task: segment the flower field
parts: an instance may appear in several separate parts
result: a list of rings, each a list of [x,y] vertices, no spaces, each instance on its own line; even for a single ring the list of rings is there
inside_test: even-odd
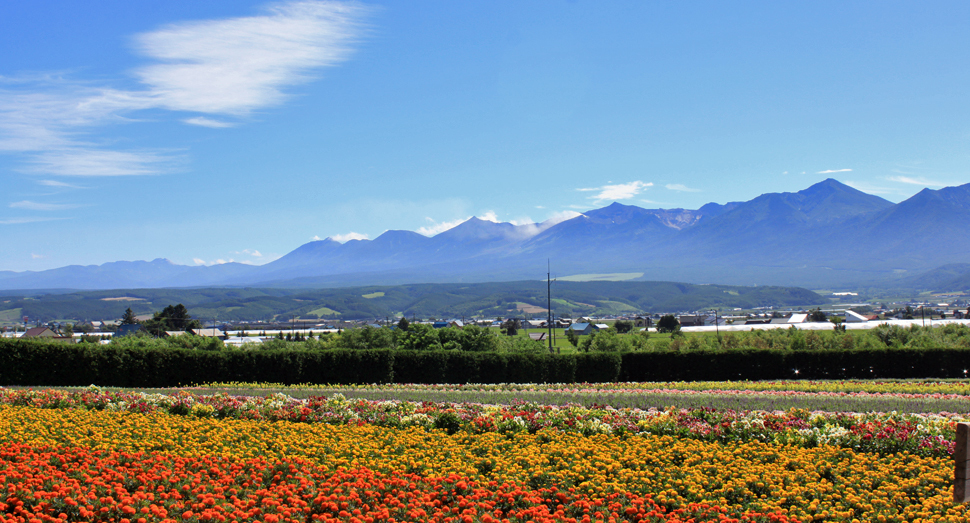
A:
[[[267,396],[230,396],[226,394],[196,395],[182,391],[172,394],[148,394],[136,392],[112,392],[94,388],[75,392],[0,389],[0,404],[53,408],[98,409],[146,413],[161,412],[185,416],[335,424],[364,424],[395,428],[413,427],[475,433],[496,432],[509,435],[519,432],[535,433],[544,429],[577,433],[588,436],[600,434],[634,435],[641,434],[664,435],[722,443],[755,441],[811,447],[826,445],[882,454],[904,451],[923,456],[947,457],[952,453],[956,422],[966,420],[965,416],[951,413],[927,414],[812,412],[796,409],[780,411],[693,409],[640,409],[571,405],[560,406],[521,402],[505,405],[348,399],[339,394],[298,399],[278,393]]]
[[[609,521],[967,521],[968,509],[951,501],[953,423],[960,415],[862,414],[791,411],[777,412],[558,406],[522,402],[505,405],[349,400],[333,393],[300,400],[280,394],[247,397],[218,394],[109,392],[95,388],[72,391],[0,389],[0,521],[104,521],[120,523],[257,521],[271,523],[290,521],[440,521],[444,522]]]
[[[911,413],[970,412],[970,386],[965,382],[918,382],[900,381],[878,382],[854,381],[776,381],[772,382],[696,382],[560,384],[461,384],[457,385],[419,384],[391,384],[352,386],[322,386],[318,385],[288,386],[272,384],[209,384],[201,389],[236,394],[256,391],[279,392],[304,397],[329,393],[341,393],[348,397],[376,400],[406,399],[411,401],[493,403],[509,403],[517,399],[552,405],[578,404],[588,406],[601,405],[646,409],[674,406],[685,408],[713,407],[722,410],[777,410],[800,409],[836,412],[906,412]]]
[[[609,383],[548,384],[406,384],[359,385],[353,388],[360,390],[419,390],[532,391],[552,391],[561,390],[595,392],[610,391],[642,391],[653,390],[710,391],[714,390],[735,391],[825,392],[834,393],[893,394],[970,396],[970,382],[963,380],[948,380],[926,381],[892,380],[885,381],[871,380],[853,380],[823,381],[802,380],[798,381],[722,381]],[[229,388],[233,387],[277,389],[285,386],[279,384],[212,383],[204,388]],[[309,384],[287,388],[306,388],[318,390],[346,390],[347,386],[337,386]]]

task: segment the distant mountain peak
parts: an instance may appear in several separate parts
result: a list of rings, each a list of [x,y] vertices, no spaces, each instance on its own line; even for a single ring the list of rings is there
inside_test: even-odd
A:
[[[455,241],[470,240],[489,240],[509,237],[514,236],[515,227],[513,224],[505,222],[494,222],[473,216],[467,220],[452,228],[442,232],[435,236],[434,239]]]
[[[763,283],[782,281],[863,281],[902,267],[918,270],[970,260],[970,236],[965,234],[965,224],[970,222],[970,184],[922,191],[897,205],[829,177],[800,191],[762,194],[746,202],[710,203],[698,209],[647,209],[617,202],[567,218],[520,225],[474,217],[430,238],[414,231],[388,230],[373,240],[353,240],[341,243],[331,237],[305,243],[280,258],[259,267],[230,263],[207,267],[181,266],[161,257],[151,261],[111,262],[98,266],[72,266],[37,272],[0,272],[0,287],[9,289],[92,288],[153,288],[169,286],[284,284],[302,286],[314,283],[340,286],[355,282],[487,281],[534,277],[548,259],[574,274],[646,272],[707,281],[715,279]]]

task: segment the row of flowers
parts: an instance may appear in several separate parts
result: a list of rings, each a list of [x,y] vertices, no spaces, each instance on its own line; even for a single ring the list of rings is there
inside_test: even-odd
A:
[[[689,392],[773,393],[826,393],[840,395],[892,395],[901,397],[947,399],[970,398],[970,381],[865,381],[861,380],[817,381],[806,380],[802,381],[708,381],[686,382],[629,382],[607,383],[493,384],[394,384],[330,385],[306,384],[298,385],[235,383],[209,383],[200,388],[242,388],[318,390],[322,391],[354,389],[365,390],[413,390],[495,392],[522,391],[580,393],[597,393],[610,392],[619,393],[672,392],[676,391]]]
[[[72,408],[137,412],[164,412],[183,416],[358,425],[364,424],[395,428],[406,427],[436,428],[452,432],[487,433],[534,433],[547,429],[590,435],[599,434],[635,435],[640,434],[666,435],[717,442],[768,442],[806,447],[829,445],[865,452],[887,453],[908,452],[923,456],[947,456],[953,453],[956,422],[966,420],[959,414],[840,413],[814,412],[797,409],[773,412],[700,409],[650,409],[544,405],[522,402],[505,405],[470,403],[350,400],[339,394],[298,399],[279,393],[263,396],[198,395],[183,391],[167,394],[109,391],[92,387],[81,391],[0,389],[0,404],[53,408]]]
[[[628,493],[594,497],[570,489],[544,488],[532,489],[513,484],[479,483],[454,475],[432,479],[413,474],[383,475],[363,468],[330,472],[303,460],[293,459],[271,462],[261,458],[234,461],[210,458],[174,458],[167,455],[88,450],[79,448],[37,449],[24,445],[12,445],[0,451],[0,475],[5,495],[0,507],[2,521],[36,521],[58,523],[77,520],[114,521],[120,523],[238,521],[274,523],[297,521],[343,522],[406,521],[498,523],[502,522],[571,523],[596,521],[661,522],[704,521],[787,522],[789,518],[781,514],[742,513],[738,519],[729,517],[723,508],[693,503],[678,509],[668,509],[647,496]]]
[[[544,429],[536,433],[457,433],[413,427],[399,428],[177,416],[163,412],[63,409],[0,405],[0,521],[113,521],[117,523],[258,521],[265,523],[292,521],[530,521],[891,521],[967,521],[968,507],[950,502],[951,460],[904,453],[881,455],[825,446],[811,448],[755,442],[719,443],[664,436],[585,435]]]

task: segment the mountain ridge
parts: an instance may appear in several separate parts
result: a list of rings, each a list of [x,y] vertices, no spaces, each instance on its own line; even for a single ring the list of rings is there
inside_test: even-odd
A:
[[[83,289],[219,286],[335,286],[370,284],[485,282],[544,277],[547,260],[552,260],[558,275],[643,272],[643,279],[750,285],[840,286],[877,281],[890,283],[943,265],[970,262],[970,236],[964,232],[970,220],[970,184],[933,190],[925,189],[897,205],[829,178],[797,192],[765,193],[745,202],[709,203],[697,209],[648,209],[616,202],[555,223],[519,225],[472,218],[431,238],[412,231],[389,230],[372,240],[350,240],[342,244],[330,238],[309,242],[266,265],[225,264],[210,266],[180,266],[165,260],[108,263],[97,266],[70,266],[38,272],[0,272],[0,289],[74,288]]]

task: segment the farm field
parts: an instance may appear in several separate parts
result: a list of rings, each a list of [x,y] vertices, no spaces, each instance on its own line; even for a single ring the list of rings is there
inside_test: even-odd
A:
[[[341,387],[216,384],[190,390],[0,389],[0,521],[112,521],[120,523],[159,521],[456,521],[966,521],[970,513],[951,501],[952,461],[955,422],[967,420],[968,407],[949,411],[808,410],[794,407],[770,410],[687,407],[640,408],[606,403],[542,401],[569,390],[571,396],[677,394],[709,398],[765,394],[783,397],[872,397],[967,402],[968,382],[857,381],[849,382],[753,382],[378,386]],[[409,392],[439,395],[424,400],[386,399]],[[386,393],[384,400],[352,396],[353,391]],[[492,401],[463,400],[460,394],[475,392]]]

